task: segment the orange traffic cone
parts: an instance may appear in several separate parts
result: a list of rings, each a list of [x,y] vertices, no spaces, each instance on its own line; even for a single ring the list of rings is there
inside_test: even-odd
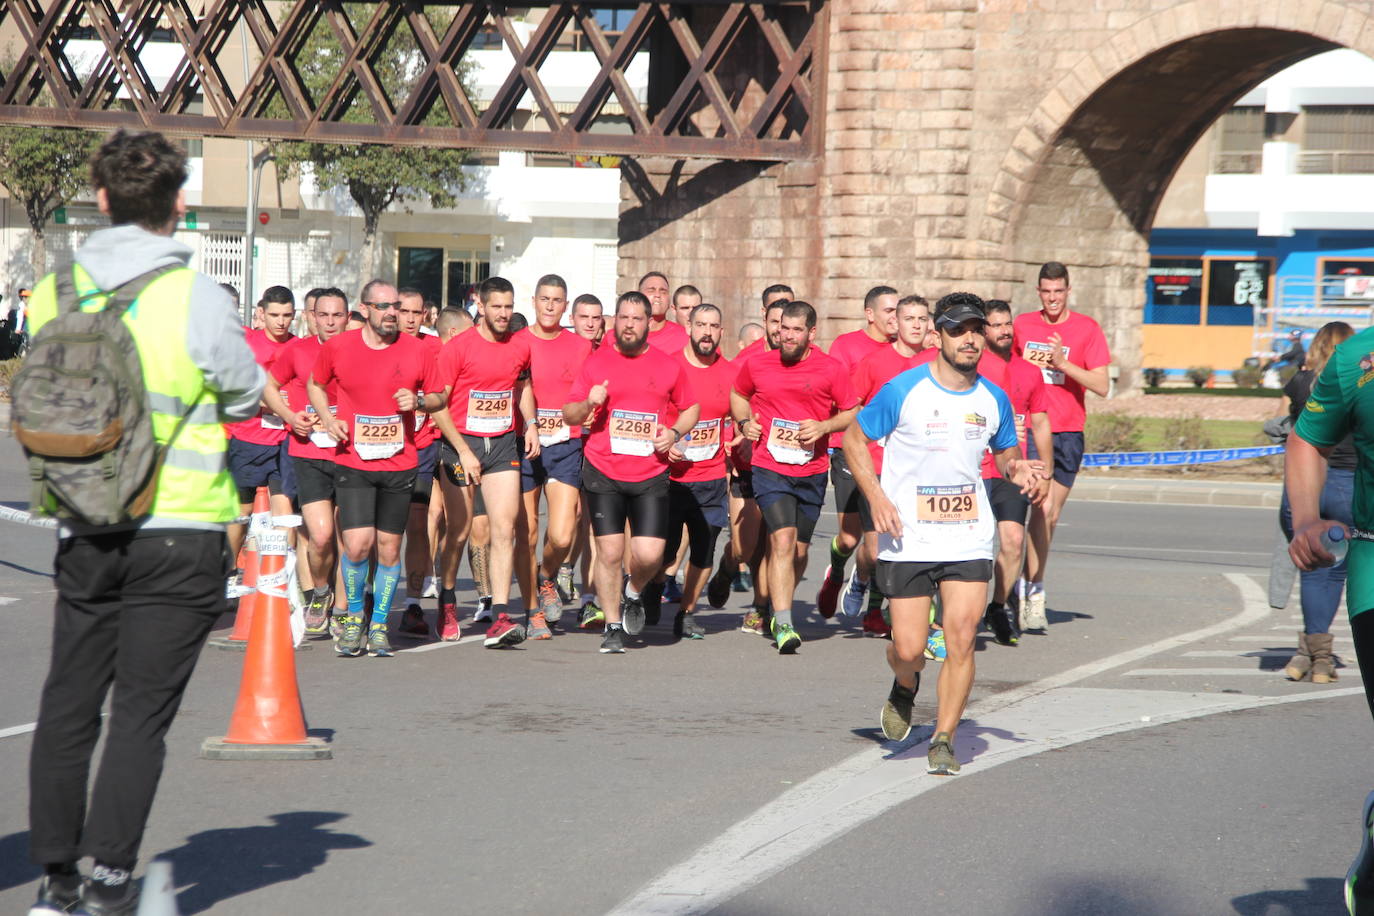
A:
[[[217,648],[241,651],[246,649],[251,631],[251,623],[258,600],[257,585],[259,575],[260,559],[256,533],[271,527],[269,490],[265,487],[259,487],[256,491],[246,537],[238,559],[243,570],[243,588],[248,592],[239,596],[233,631],[227,636],[212,637],[207,643]]]
[[[255,608],[240,690],[227,735],[204,740],[200,756],[209,759],[329,759],[333,754],[324,740],[308,737],[297,682],[290,624],[290,607],[285,592],[288,574],[284,564],[288,549],[284,532],[269,528],[259,534],[258,554],[262,563],[258,583],[260,600]]]

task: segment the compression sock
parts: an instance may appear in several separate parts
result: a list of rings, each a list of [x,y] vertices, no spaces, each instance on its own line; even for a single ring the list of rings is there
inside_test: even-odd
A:
[[[378,565],[373,583],[374,603],[372,619],[373,624],[385,624],[398,586],[401,574],[401,567],[399,563],[391,566]]]
[[[341,560],[342,571],[348,612],[350,616],[360,616],[364,613],[365,587],[369,564],[367,558],[356,562],[352,561],[345,555]]]
[[[832,571],[832,576],[838,577],[842,575],[847,561],[853,553],[853,550],[846,552],[840,548],[837,536],[832,538],[830,545],[830,563]]]

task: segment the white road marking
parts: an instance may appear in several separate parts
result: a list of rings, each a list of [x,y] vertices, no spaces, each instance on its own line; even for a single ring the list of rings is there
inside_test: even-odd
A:
[[[416,647],[396,650],[396,654],[425,652],[462,645],[485,640],[485,634],[473,634],[452,642],[440,641],[430,642]]]
[[[1275,649],[1266,649],[1235,652],[1231,650],[1208,650],[1194,651],[1182,653],[1180,657],[1191,658],[1235,658],[1239,659],[1254,658],[1287,658],[1292,656],[1295,650]]]
[[[1123,672],[1122,677],[1199,677],[1261,676],[1278,680],[1283,678],[1282,671],[1277,669],[1243,668],[1143,668]],[[1347,672],[1358,675],[1358,669],[1348,665],[1339,669],[1338,672]]]
[[[1200,553],[1208,555],[1224,555],[1262,557],[1268,558],[1272,555],[1268,552],[1246,551],[1215,549],[1197,550],[1186,548],[1143,547],[1138,545],[1066,544],[1064,548],[1070,550],[1101,550],[1120,551],[1128,553],[1163,553],[1196,555]]]
[[[949,782],[926,774],[921,744],[885,745],[861,751],[785,792],[699,849],[693,856],[655,878],[611,912],[628,916],[705,913],[883,812]],[[1198,640],[1214,637],[1259,621],[1269,613],[1265,592],[1247,576],[1227,574],[1242,598],[1242,610],[1222,622],[1089,663],[983,700],[970,709],[956,739],[956,753],[972,773],[1041,752],[1112,734],[1222,712],[1277,704],[1363,694],[1363,688],[1356,687],[1279,697],[1068,687],[1074,682]],[[871,712],[876,720],[876,697]]]
[[[15,736],[31,733],[36,730],[36,722],[4,729],[0,729],[0,739]]]
[[[0,606],[4,606],[12,604],[17,603],[20,599],[12,597],[0,597]]]

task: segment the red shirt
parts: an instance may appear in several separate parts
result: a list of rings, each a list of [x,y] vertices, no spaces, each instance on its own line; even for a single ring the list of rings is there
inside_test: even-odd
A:
[[[413,412],[400,412],[393,395],[400,389],[440,391],[443,387],[422,343],[410,335],[400,334],[394,342],[381,349],[372,349],[363,339],[363,328],[337,335],[322,346],[311,374],[315,382],[328,388],[330,382],[337,381],[338,418],[348,426],[348,441],[339,449],[336,460],[339,465],[360,470],[402,471],[417,467]],[[360,449],[366,450],[371,457],[360,455]]]
[[[293,411],[306,410],[313,413],[306,390],[306,384],[317,361],[322,345],[316,336],[294,338],[278,353],[270,368],[271,375],[281,388],[280,394]],[[288,445],[288,452],[290,456],[334,461],[338,452],[338,446],[323,448],[315,444],[310,437],[300,437],[292,433]],[[331,408],[337,406],[337,384],[332,382],[325,386]]]
[[[568,439],[576,439],[582,436],[582,426],[566,427],[562,418],[562,406],[570,401],[568,393],[580,369],[592,352],[592,343],[570,331],[560,330],[555,338],[548,340],[535,335],[529,327],[516,334],[527,342],[530,353],[530,364],[533,389],[539,421],[541,445],[547,446],[564,440],[564,428]]]
[[[1019,314],[1014,320],[1014,351],[1040,368],[1047,387],[1050,420],[1052,432],[1083,431],[1085,421],[1085,388],[1064,373],[1051,369],[1049,361],[1050,335],[1057,332],[1060,336],[1069,362],[1086,369],[1095,369],[1109,364],[1111,360],[1104,334],[1096,321],[1084,314],[1071,311],[1064,320],[1053,325],[1046,322],[1041,311]]]
[[[666,320],[663,327],[657,331],[650,330],[648,336],[649,345],[665,353],[673,354],[678,352],[689,343],[689,336],[686,330],[680,325],[670,320]]]
[[[512,430],[518,406],[516,399],[516,381],[530,367],[530,350],[527,339],[518,334],[509,335],[505,341],[490,341],[482,335],[476,326],[463,332],[444,345],[438,360],[438,376],[443,386],[450,388],[449,410],[455,426],[463,434],[486,437],[498,436]]]
[[[839,362],[846,372],[851,374],[865,357],[881,350],[891,348],[891,343],[886,340],[874,340],[865,329],[840,335],[832,343],[827,355]],[[829,447],[833,449],[842,447],[843,431],[830,434]]]
[[[679,447],[690,460],[671,464],[670,479],[684,483],[723,479],[726,475],[726,444],[733,436],[733,424],[730,418],[730,394],[736,375],[736,364],[719,355],[710,366],[702,368],[692,364],[682,350],[674,356],[682,367],[700,407],[700,415],[695,429],[680,441]]]
[[[809,448],[796,441],[797,424],[806,419],[824,420],[857,404],[847,368],[813,346],[803,359],[792,365],[784,365],[780,350],[770,351],[745,360],[738,370],[734,389],[751,402],[754,418],[763,428],[762,438],[753,445],[752,465],[792,477],[803,477],[825,472],[829,465],[826,440],[822,438]]]
[[[416,410],[415,415],[415,425],[416,429],[415,442],[417,449],[422,449],[427,447],[440,437],[440,432],[427,412]],[[415,337],[424,346],[427,360],[437,361],[442,349],[442,343],[437,335],[421,333]]]
[[[885,384],[900,373],[930,360],[936,348],[918,351],[911,357],[903,357],[893,345],[887,345],[871,353],[859,361],[852,374],[854,391],[860,403],[867,404]],[[876,474],[882,473],[883,447],[878,441],[870,441],[868,448],[872,457]]]
[[[284,422],[271,410],[262,405],[257,417],[224,425],[228,436],[243,442],[264,445],[278,445],[288,436]],[[269,369],[277,354],[295,338],[290,334],[285,341],[275,341],[263,330],[250,330],[245,331],[245,338],[259,364],[265,369]]]
[[[569,403],[585,400],[591,388],[604,382],[608,383],[608,401],[597,409],[587,428],[584,449],[585,459],[610,479],[630,483],[647,480],[667,470],[667,459],[653,448],[652,441],[660,426],[672,422],[670,418],[694,404],[692,389],[679,361],[664,358],[660,352],[648,346],[633,358],[622,354],[615,344],[599,347],[582,366],[568,394]]]
[[[1003,360],[989,349],[985,349],[978,366],[979,374],[1003,390],[1010,400],[1015,419],[1019,439],[1024,442],[1024,432],[1028,429],[1030,414],[1048,412],[1048,394],[1039,368],[1013,353],[1009,360]],[[990,451],[984,453],[982,468],[982,478],[1001,478]]]
[[[758,338],[743,348],[739,353],[735,359],[736,362],[743,360],[759,352],[765,352],[767,348],[767,340],[766,335]]]

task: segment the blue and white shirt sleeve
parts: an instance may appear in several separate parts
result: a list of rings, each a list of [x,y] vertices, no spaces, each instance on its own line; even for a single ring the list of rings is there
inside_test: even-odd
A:
[[[1018,440],[1015,416],[1008,397],[1002,389],[990,383],[985,382],[986,388],[992,395],[997,403],[999,418],[999,424],[989,443],[989,448],[995,453],[1018,445]]]
[[[903,405],[908,395],[924,376],[921,366],[901,373],[885,384],[863,409],[858,413],[857,418],[860,428],[870,440],[879,440],[891,434],[899,422]]]

